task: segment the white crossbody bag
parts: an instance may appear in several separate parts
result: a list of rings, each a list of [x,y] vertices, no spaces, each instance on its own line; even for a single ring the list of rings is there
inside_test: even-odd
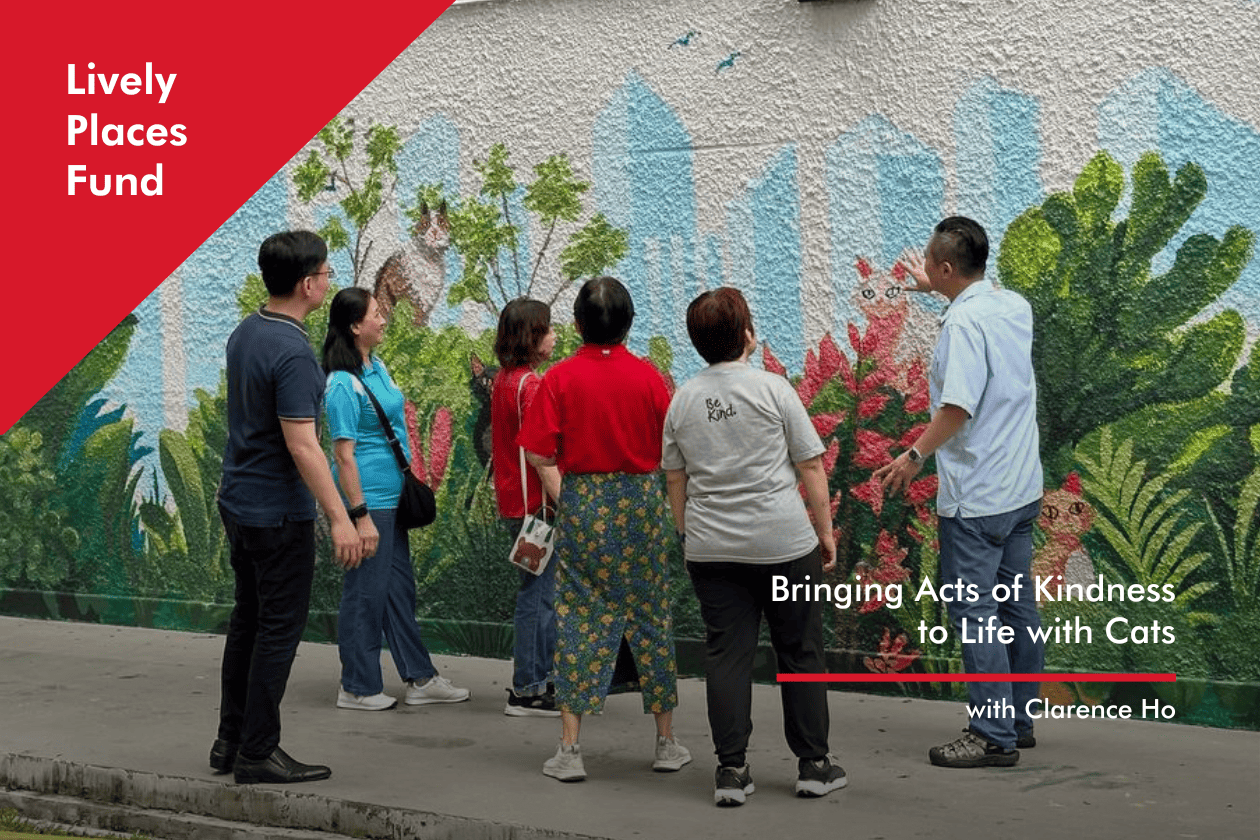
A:
[[[540,575],[546,568],[553,554],[556,529],[556,511],[548,506],[544,488],[542,505],[536,514],[526,513],[520,530],[509,554],[509,561],[515,566],[534,575]],[[523,504],[528,511],[528,499],[526,461],[523,447],[518,447]],[[519,382],[517,396],[518,428],[522,425],[521,398],[524,382],[533,372],[524,374]]]

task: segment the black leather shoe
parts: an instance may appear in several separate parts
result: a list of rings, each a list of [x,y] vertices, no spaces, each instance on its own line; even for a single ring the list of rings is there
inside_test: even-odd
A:
[[[209,763],[212,769],[218,774],[225,774],[232,771],[239,745],[222,739],[216,739],[210,752]]]
[[[237,756],[233,768],[235,781],[239,784],[266,783],[293,783],[315,781],[328,778],[332,773],[328,766],[303,764],[295,760],[277,746],[267,758],[259,760],[250,759],[242,755]]]

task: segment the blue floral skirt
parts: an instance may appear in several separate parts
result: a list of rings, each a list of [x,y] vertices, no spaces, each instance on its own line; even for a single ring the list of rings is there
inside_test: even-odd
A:
[[[659,474],[567,474],[563,479],[555,557],[559,562],[556,584],[557,641],[555,679],[558,705],[560,709],[581,715],[600,711],[608,693],[623,636],[628,646],[638,673],[644,713],[668,712],[677,705],[676,664],[669,596],[668,517]]]

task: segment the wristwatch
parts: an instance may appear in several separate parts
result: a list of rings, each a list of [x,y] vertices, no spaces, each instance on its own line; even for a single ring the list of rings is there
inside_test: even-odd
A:
[[[914,464],[921,464],[923,460],[923,457],[913,445],[907,452],[908,459]]]
[[[352,523],[368,515],[368,509],[365,502],[348,510],[348,516]]]

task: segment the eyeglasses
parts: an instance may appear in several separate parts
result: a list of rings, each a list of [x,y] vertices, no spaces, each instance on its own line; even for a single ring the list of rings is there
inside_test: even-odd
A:
[[[334,280],[336,276],[335,268],[329,266],[327,270],[323,271],[315,272],[308,276],[312,276],[327,275],[330,281]]]

